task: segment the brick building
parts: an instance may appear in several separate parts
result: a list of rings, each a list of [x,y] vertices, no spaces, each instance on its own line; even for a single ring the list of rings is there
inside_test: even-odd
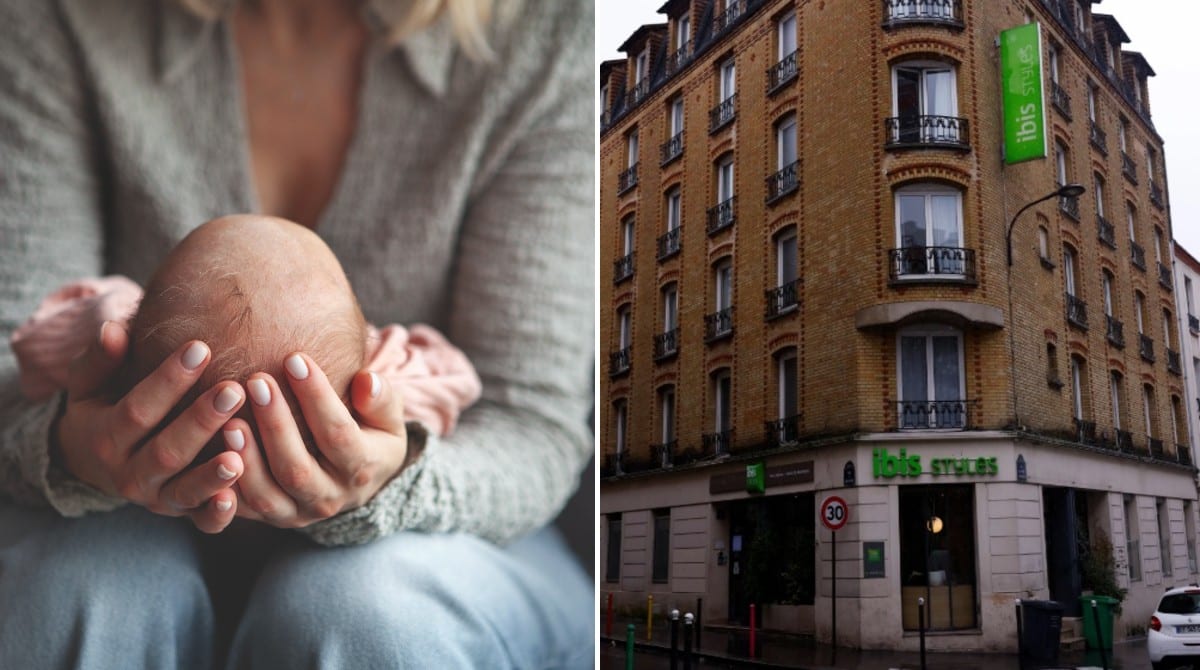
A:
[[[767,627],[831,636],[831,555],[836,550],[838,643],[871,648],[916,648],[916,598],[928,599],[930,627],[955,632],[930,639],[932,649],[1013,649],[1013,598],[1054,598],[1076,615],[1079,592],[1093,586],[1089,560],[1111,543],[1119,583],[1130,590],[1116,634],[1144,624],[1163,586],[1196,580],[1196,489],[1181,375],[1163,145],[1152,124],[1146,78],[1155,74],[1112,17],[1093,12],[1088,0],[669,0],[660,9],[666,22],[638,28],[620,48],[628,58],[601,63],[601,348],[610,356],[601,381],[601,591],[619,605],[693,608],[703,596],[703,621],[743,622],[753,601]],[[1000,32],[1026,23],[1040,23],[1047,157],[1006,166],[1002,138]],[[850,517],[835,539],[818,521],[820,502],[832,493],[847,501]],[[1022,208],[1072,182],[1087,190]],[[1013,216],[1011,264],[1005,239]]]
[[[1200,291],[1200,261],[1177,243],[1174,248],[1175,268],[1175,283],[1180,289],[1177,293],[1177,309],[1181,339],[1181,362],[1186,383],[1186,409],[1188,428],[1192,449],[1195,454],[1200,430],[1200,313],[1198,309],[1196,292]]]

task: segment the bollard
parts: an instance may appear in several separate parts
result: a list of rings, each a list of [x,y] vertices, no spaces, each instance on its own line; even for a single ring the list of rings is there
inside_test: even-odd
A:
[[[1095,625],[1095,631],[1101,656],[1103,670],[1109,670],[1108,659],[1107,653],[1102,627],[1100,623],[1097,608],[1097,601],[1092,598],[1091,603],[1093,614],[1092,618]]]
[[[918,597],[919,630],[920,666],[922,670],[926,670],[926,641],[925,637],[926,629],[925,609],[926,603],[923,597]]]
[[[606,637],[612,638],[613,614],[613,595],[610,591],[607,598],[606,630]]]
[[[694,617],[692,613],[688,613],[684,615],[684,657],[683,670],[692,670],[692,637],[693,633]]]
[[[1023,625],[1020,599],[1015,599],[1017,636],[1018,646],[1018,666],[1019,670],[1024,670],[1025,666],[1025,652],[1023,644]]]
[[[670,627],[670,649],[669,664],[670,670],[677,670],[678,632],[680,613],[678,609],[672,609],[669,615]]]
[[[646,637],[647,641],[652,641],[652,623],[653,601],[653,596],[651,593],[647,598],[647,630]]]
[[[697,651],[700,649],[701,645],[702,621],[703,603],[703,597],[698,597],[696,606],[694,630],[694,646]]]
[[[752,602],[749,606],[749,654],[750,658],[756,657],[756,606]]]
[[[627,624],[626,651],[626,661],[625,666],[626,670],[633,670],[634,664],[634,649],[635,627],[633,623]]]

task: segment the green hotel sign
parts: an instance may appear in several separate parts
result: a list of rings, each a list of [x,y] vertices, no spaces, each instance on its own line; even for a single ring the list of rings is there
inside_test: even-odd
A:
[[[765,492],[766,484],[766,471],[764,462],[759,462],[746,465],[746,491],[752,493],[761,493]]]
[[[993,476],[998,474],[997,457],[952,457],[934,458],[925,463],[920,455],[908,453],[904,448],[899,450],[898,455],[894,455],[884,448],[873,448],[872,471],[875,478],[916,477],[926,474],[937,476]]]
[[[1011,164],[1047,156],[1047,144],[1042,69],[1042,50],[1040,24],[1035,22],[1000,32],[1002,80],[1003,84],[1002,97],[1005,140],[1005,163]]]

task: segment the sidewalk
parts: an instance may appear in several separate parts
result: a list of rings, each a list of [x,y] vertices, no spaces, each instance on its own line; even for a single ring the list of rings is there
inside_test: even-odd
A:
[[[756,658],[749,658],[748,633],[747,629],[713,628],[705,627],[696,656],[745,667],[772,668],[792,668],[808,670],[917,670],[921,668],[919,652],[862,651],[817,644],[807,638],[789,635],[758,632]],[[1019,670],[1019,664],[1016,654],[986,653],[938,653],[928,652],[925,666],[929,670]],[[1108,659],[1109,670],[1151,670],[1143,639],[1117,644]],[[646,641],[644,621],[634,627],[636,649],[666,653],[670,650],[669,628],[656,620],[652,640]],[[1058,668],[1101,668],[1099,652],[1065,652],[1060,653]],[[604,635],[602,618],[601,644],[623,646],[626,621],[614,621],[612,638]],[[681,627],[679,649],[683,648]]]

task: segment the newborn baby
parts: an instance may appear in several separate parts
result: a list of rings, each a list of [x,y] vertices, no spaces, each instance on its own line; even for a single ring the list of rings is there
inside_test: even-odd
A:
[[[22,390],[33,400],[43,400],[66,385],[68,363],[94,339],[103,320],[132,321],[130,362],[114,385],[113,394],[119,398],[187,341],[198,339],[209,345],[213,358],[200,379],[163,424],[178,415],[201,393],[226,378],[242,382],[259,370],[284,380],[283,360],[290,352],[303,351],[316,361],[348,406],[350,380],[364,366],[378,373],[400,393],[408,419],[419,421],[437,435],[450,432],[460,412],[480,397],[480,382],[468,359],[433,328],[417,325],[410,332],[397,325],[378,330],[366,323],[345,274],[332,252],[313,231],[282,219],[247,214],[220,218],[195,229],[170,252],[149,281],[144,298],[135,283],[122,277],[83,281],[63,288],[45,300],[35,315],[12,335],[12,346],[20,365]],[[288,383],[279,384],[310,450],[316,450]],[[221,447],[219,435],[199,459],[205,459]],[[238,412],[253,425],[248,406]]]

